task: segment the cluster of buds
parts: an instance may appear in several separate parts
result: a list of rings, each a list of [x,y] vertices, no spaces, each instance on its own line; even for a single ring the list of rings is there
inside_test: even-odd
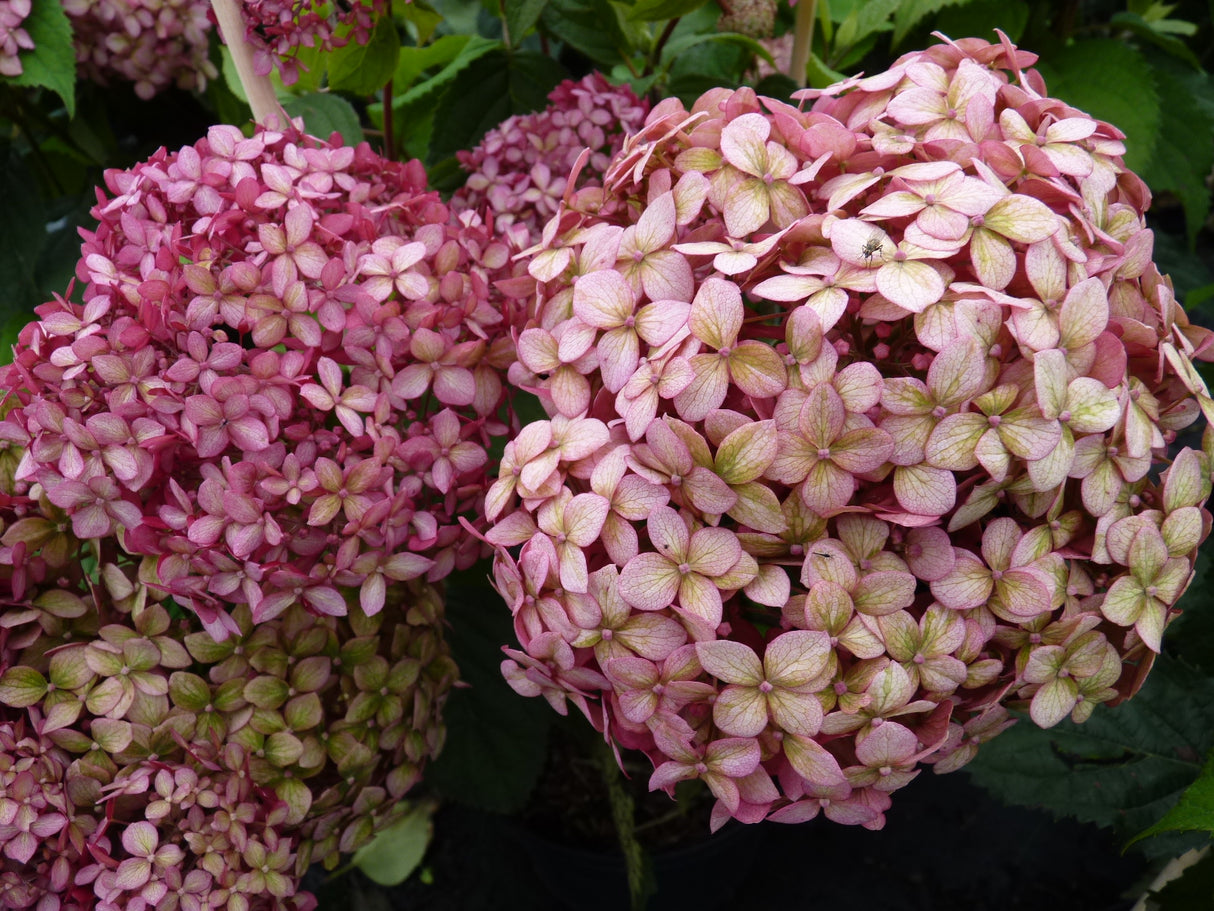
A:
[[[209,58],[210,21],[208,0],[62,0],[62,5],[71,22],[78,61],[86,77],[104,86],[114,78],[133,83],[137,96],[148,99],[169,86],[201,91],[218,73]]]
[[[721,4],[724,13],[718,21],[718,27],[720,31],[737,32],[758,39],[771,39],[778,11],[777,0],[728,0]]]
[[[799,94],[807,110],[741,90],[710,90],[688,112],[678,100],[663,100],[608,167],[597,213],[564,207],[529,263],[538,308],[519,340],[515,382],[536,389],[549,414],[509,442],[488,500],[497,587],[512,609],[520,649],[508,649],[502,671],[520,694],[542,695],[562,713],[571,702],[620,747],[642,749],[654,763],[653,790],[700,778],[717,798],[713,821],[804,820],[821,812],[839,822],[881,827],[891,796],[928,763],[952,771],[1008,724],[1007,705],[1025,706],[1042,727],[1131,695],[1148,671],[1208,528],[1214,438],[1168,457],[1178,431],[1214,409],[1192,359],[1210,356],[1211,333],[1191,325],[1152,262],[1146,186],[1122,164],[1122,133],[1047,95],[1030,53],[970,38],[902,57],[885,73]]]
[[[13,474],[23,493],[35,484],[69,518],[72,535],[81,540],[117,537],[128,553],[156,557],[155,585],[198,615],[215,639],[241,633],[231,609],[244,605],[259,624],[300,602],[317,615],[343,616],[352,597],[369,616],[383,609],[390,586],[424,576],[432,583],[482,557],[485,547],[457,524],[461,514],[482,522],[490,440],[511,427],[503,377],[515,354],[510,334],[522,311],[499,297],[491,283],[509,269],[509,249],[470,216],[461,222],[426,187],[421,164],[386,162],[364,145],[344,148],[288,133],[263,131],[247,139],[234,127],[216,126],[197,144],[105,176],[113,197],[96,205],[97,231],[86,232],[77,274],[85,285],[83,306],[61,299],[45,304],[21,334],[14,363],[2,374],[12,407],[0,425],[0,441],[24,451]]]
[[[0,75],[10,77],[20,76],[23,71],[23,66],[19,58],[20,51],[33,49],[35,45],[29,34],[22,26],[31,13],[31,0],[0,0]]]
[[[268,75],[276,65],[286,85],[297,82],[299,63],[297,58],[300,48],[334,49],[342,47],[352,41],[361,45],[366,44],[378,18],[388,11],[388,0],[354,0],[334,4],[326,0],[242,0],[241,10],[246,26],[246,39],[253,48],[255,63],[259,75]]]
[[[601,175],[622,145],[625,135],[639,130],[650,107],[626,85],[614,85],[596,71],[578,81],[565,80],[549,93],[549,107],[536,113],[512,116],[489,132],[473,151],[457,153],[461,165],[471,174],[453,200],[453,205],[486,212],[498,233],[511,238],[520,249],[539,242],[543,226],[555,215],[569,185],[569,175],[584,149],[590,149],[589,175]],[[583,198],[596,192],[598,184],[591,178],[578,190]]]
[[[12,495],[11,472],[0,478],[0,583],[7,606],[0,628],[0,893],[5,908],[47,907],[47,899],[69,908],[182,907],[311,908],[315,901],[297,886],[312,861],[332,868],[407,810],[400,798],[419,780],[422,764],[442,746],[441,707],[457,673],[441,635],[441,596],[421,580],[395,585],[384,610],[370,618],[354,604],[346,617],[317,617],[297,604],[265,623],[254,624],[247,606],[234,611],[240,634],[218,642],[146,580],[156,570],[154,557],[135,563],[122,555],[113,540],[85,544],[74,537],[64,513],[43,497]]]

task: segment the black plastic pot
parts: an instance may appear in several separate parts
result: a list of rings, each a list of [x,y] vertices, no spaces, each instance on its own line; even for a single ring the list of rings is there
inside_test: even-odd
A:
[[[695,844],[658,853],[652,859],[656,890],[646,906],[653,911],[715,911],[726,906],[752,871],[763,837],[763,827],[733,823],[712,836]],[[554,897],[572,911],[626,911],[630,905],[625,861],[621,852],[605,853],[552,841],[520,826],[517,830],[520,843],[531,860],[536,875]]]

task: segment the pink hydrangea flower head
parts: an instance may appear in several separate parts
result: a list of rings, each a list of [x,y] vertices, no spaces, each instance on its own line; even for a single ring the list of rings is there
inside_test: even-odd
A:
[[[625,85],[614,85],[597,72],[578,80],[565,80],[549,94],[549,106],[540,112],[513,116],[489,131],[475,150],[457,153],[462,166],[471,173],[452,204],[484,212],[500,232],[509,233],[515,225],[526,229],[519,239],[520,248],[539,242],[541,228],[556,213],[562,200],[572,191],[570,173],[585,148],[592,150],[586,165],[589,175],[602,174],[612,156],[619,150],[626,134],[640,129],[650,106]],[[593,193],[597,184],[590,178],[579,188],[585,197]]]
[[[260,132],[247,139],[232,127],[214,127],[200,143],[106,176],[110,193],[94,210],[100,226],[86,235],[78,270],[84,302],[51,301],[25,331],[5,386],[13,392],[1,435],[24,449],[13,480],[38,487],[67,516],[76,539],[120,539],[124,550],[156,559],[156,585],[193,610],[216,637],[238,632],[230,612],[242,605],[261,623],[300,601],[317,615],[344,616],[351,594],[369,615],[384,609],[389,589],[422,576],[432,582],[473,563],[488,547],[461,531],[461,515],[484,527],[488,444],[512,428],[504,373],[515,360],[513,336],[524,310],[494,286],[512,274],[508,246],[471,215],[456,217],[426,185],[421,165],[386,162],[371,152],[287,133]]]
[[[133,83],[136,94],[146,100],[169,86],[201,91],[219,74],[209,58],[209,43],[211,31],[210,8],[206,0],[64,0],[63,6],[71,21],[78,62],[87,78],[105,86],[115,79]]]
[[[510,444],[489,498],[497,584],[513,612],[520,645],[503,667],[516,691],[576,707],[620,746],[643,749],[655,765],[652,789],[699,777],[718,799],[712,821],[803,820],[816,815],[879,829],[892,794],[928,765],[955,770],[1008,724],[1006,706],[1024,707],[1041,727],[1132,695],[1153,659],[1208,529],[1214,435],[1208,428],[1200,451],[1177,444],[1178,433],[1214,407],[1193,362],[1214,357],[1211,332],[1191,325],[1152,262],[1146,186],[1124,167],[1122,133],[1048,95],[1031,56],[1010,42],[949,41],[899,59],[887,72],[797,94],[798,107],[727,88],[708,91],[688,111],[675,99],[657,105],[608,166],[595,208],[566,207],[546,225],[527,265],[538,291],[512,377],[538,391],[551,420],[530,425]]]
[[[22,25],[29,16],[32,8],[30,0],[1,0],[0,5],[0,75],[14,77],[22,74],[23,67],[18,55],[24,50],[32,50],[35,46],[28,32]]]

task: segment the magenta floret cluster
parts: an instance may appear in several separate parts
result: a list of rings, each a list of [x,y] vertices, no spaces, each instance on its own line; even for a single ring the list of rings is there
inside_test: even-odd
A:
[[[645,751],[653,763],[652,790],[700,778],[717,798],[713,822],[828,818],[878,829],[892,794],[928,764],[952,771],[1009,723],[1007,705],[1025,707],[1042,727],[1131,695],[1148,671],[1208,528],[1214,434],[1200,451],[1174,445],[1178,432],[1214,408],[1192,360],[1210,357],[1211,332],[1192,326],[1152,262],[1146,186],[1124,167],[1122,133],[1048,95],[1030,53],[971,38],[902,57],[886,72],[799,95],[806,108],[723,88],[705,93],[689,111],[677,100],[662,101],[608,167],[597,213],[563,207],[528,266],[537,288],[535,317],[519,339],[515,381],[537,391],[550,415],[509,442],[488,501],[497,586],[512,611],[520,648],[508,648],[502,671],[518,693],[543,696],[562,713],[572,703],[618,746]]]
[[[78,62],[84,76],[104,86],[116,79],[131,82],[140,97],[146,99],[171,86],[200,91],[218,74],[208,55],[211,29],[209,0],[61,0],[71,21]]]
[[[585,148],[592,151],[586,162],[588,175],[601,175],[627,135],[640,129],[650,106],[636,96],[629,86],[613,84],[597,71],[578,80],[564,80],[548,96],[550,106],[539,112],[513,116],[488,132],[474,151],[457,153],[460,163],[470,174],[452,204],[483,212],[501,234],[511,236],[521,248],[540,241],[541,229],[555,213],[566,192],[571,172]],[[592,177],[583,183],[582,190],[589,193],[599,185]],[[517,225],[526,229],[519,235]]]
[[[33,49],[35,45],[23,24],[30,14],[32,8],[30,0],[0,0],[0,76],[16,77],[22,74],[23,66],[19,58],[21,51]]]
[[[277,67],[285,84],[293,84],[298,78],[299,63],[297,58],[300,48],[337,49],[351,42],[364,45],[368,42],[377,19],[388,11],[388,0],[355,0],[335,4],[327,0],[242,0],[241,9],[246,25],[246,38],[253,47],[256,67],[260,75],[270,74],[272,68]]]
[[[482,521],[490,439],[510,428],[503,374],[515,357],[511,331],[519,312],[493,290],[493,281],[509,273],[508,249],[473,218],[457,219],[426,185],[421,164],[386,162],[364,145],[352,148],[270,131],[245,138],[236,128],[217,126],[199,143],[105,176],[111,196],[98,199],[96,232],[86,232],[77,274],[84,286],[83,305],[60,299],[44,305],[20,336],[15,362],[3,375],[15,403],[0,426],[0,440],[25,451],[14,473],[21,492],[36,483],[68,517],[76,539],[119,538],[127,552],[157,557],[155,584],[198,615],[216,639],[239,631],[231,610],[244,605],[259,624],[300,602],[317,615],[344,616],[353,600],[370,616],[381,610],[390,585],[421,577],[434,581],[482,556],[484,546],[457,525],[460,514]]]

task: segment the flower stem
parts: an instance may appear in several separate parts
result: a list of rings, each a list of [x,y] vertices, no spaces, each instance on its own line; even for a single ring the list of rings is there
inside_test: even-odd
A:
[[[278,103],[274,89],[268,75],[259,75],[255,72],[252,49],[245,38],[245,28],[237,0],[211,0],[222,39],[230,51],[241,84],[251,107],[254,121],[260,125],[274,129],[286,128],[290,120]]]
[[[788,75],[800,86],[805,87],[807,80],[807,67],[811,51],[817,4],[816,0],[798,0],[795,13],[794,30],[794,42],[790,60]]]
[[[392,104],[393,100],[393,80],[389,79],[384,86],[382,92],[384,139],[383,140],[383,153],[385,158],[391,160],[395,159],[394,125]]]
[[[654,45],[650,56],[650,60],[645,72],[646,75],[651,75],[660,62],[661,55],[665,46],[682,17],[676,17],[669,20]]]
[[[635,809],[633,800],[623,787],[621,772],[610,745],[602,744],[597,756],[602,777],[607,789],[614,824],[625,860],[630,898],[631,911],[643,911],[647,898],[644,849],[636,835]]]

